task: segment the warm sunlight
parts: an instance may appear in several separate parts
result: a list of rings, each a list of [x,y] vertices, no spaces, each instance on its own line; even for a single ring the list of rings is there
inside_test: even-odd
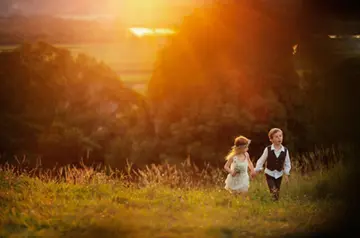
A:
[[[352,35],[348,36],[340,35],[328,35],[329,38],[334,39],[344,38],[345,36],[345,38],[350,37],[351,38],[360,39],[360,35]]]
[[[147,28],[138,28],[134,27],[129,29],[131,33],[138,37],[149,36],[158,36],[171,35],[175,33],[175,31],[171,29],[167,28],[153,28],[155,29]]]
[[[169,1],[161,0],[126,0],[120,1],[121,6],[118,8],[120,12],[120,17],[124,19],[126,23],[141,25],[153,26],[159,23],[163,23],[168,21],[167,12],[169,4],[168,5]],[[126,11],[121,10],[123,9],[126,10]]]
[[[112,13],[117,16],[121,22],[129,27],[137,26],[138,27],[167,27],[168,25],[177,24],[181,21],[183,16],[191,13],[191,12],[196,6],[200,6],[209,1],[210,0],[111,0],[111,3],[108,7]]]

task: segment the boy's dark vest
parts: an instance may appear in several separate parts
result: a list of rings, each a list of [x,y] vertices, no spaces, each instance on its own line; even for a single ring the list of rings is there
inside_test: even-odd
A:
[[[279,157],[276,157],[274,150],[271,150],[271,146],[269,146],[267,147],[268,151],[268,155],[266,163],[266,168],[272,171],[273,170],[282,171],[284,167],[285,157],[286,159],[287,148],[284,147],[285,150],[280,153]]]

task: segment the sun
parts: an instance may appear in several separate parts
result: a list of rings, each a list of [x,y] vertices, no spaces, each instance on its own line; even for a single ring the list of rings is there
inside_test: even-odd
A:
[[[151,36],[163,36],[175,34],[175,31],[169,28],[155,28],[153,29],[149,28],[145,28],[133,27],[128,30],[133,34],[138,37]]]
[[[108,7],[111,8],[119,22],[134,36],[138,37],[155,36],[168,36],[176,33],[174,27],[181,21],[182,17],[185,13],[185,8],[179,7],[178,3],[186,3],[187,9],[186,13],[198,1],[188,0],[112,0],[112,5]]]

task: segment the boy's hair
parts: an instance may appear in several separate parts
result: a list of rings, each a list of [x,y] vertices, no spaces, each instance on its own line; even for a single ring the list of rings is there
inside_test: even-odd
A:
[[[272,128],[268,133],[269,140],[270,139],[272,139],[273,135],[278,132],[279,132],[283,133],[281,129],[277,128]]]

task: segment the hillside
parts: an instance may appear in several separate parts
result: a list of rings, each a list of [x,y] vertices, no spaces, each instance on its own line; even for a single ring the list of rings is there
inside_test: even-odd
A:
[[[112,22],[98,22],[93,20],[79,19],[68,19],[46,16],[27,16],[15,15],[13,16],[0,18],[0,44],[10,44],[21,43],[25,41],[35,41],[42,40],[53,44],[56,43],[97,43],[116,42],[125,37],[126,32],[126,28],[121,27],[120,23]]]
[[[290,183],[282,185],[281,200],[275,204],[271,200],[262,174],[251,181],[250,194],[248,198],[233,196],[223,189],[224,173],[220,169],[210,168],[198,170],[188,161],[178,167],[167,164],[156,166],[150,166],[146,169],[125,174],[114,171],[96,171],[90,168],[78,169],[65,167],[66,177],[51,175],[50,170],[37,173],[40,178],[34,178],[31,172],[14,173],[16,167],[0,166],[0,208],[4,211],[0,215],[0,237],[18,236],[57,237],[216,237],[292,237],[296,235],[308,238],[311,234],[334,235],[342,228],[341,219],[346,212],[346,203],[341,199],[345,192],[346,174],[350,171],[340,162],[329,170],[317,163],[317,171],[302,177],[299,167],[295,164]]]

